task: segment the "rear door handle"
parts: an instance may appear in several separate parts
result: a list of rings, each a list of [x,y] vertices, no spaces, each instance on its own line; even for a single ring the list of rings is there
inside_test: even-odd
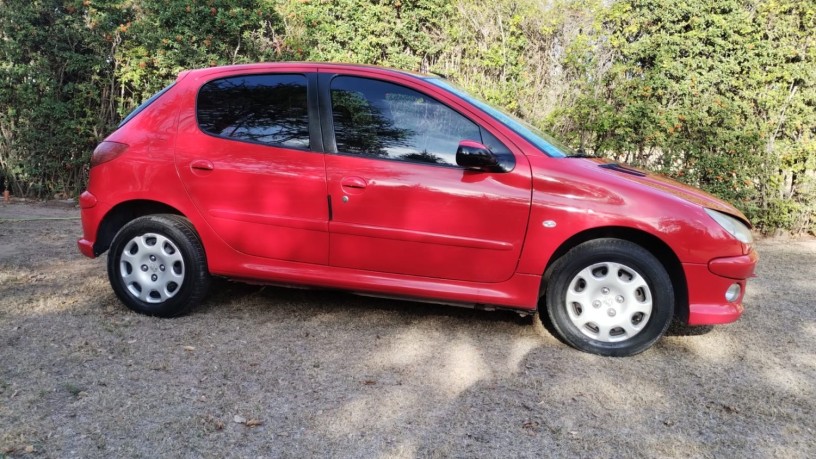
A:
[[[341,181],[341,186],[344,188],[358,189],[360,190],[365,189],[367,185],[366,181],[362,178],[358,177],[344,177]]]
[[[205,171],[211,171],[215,168],[212,162],[208,160],[203,160],[195,160],[190,163],[190,168],[194,170]]]

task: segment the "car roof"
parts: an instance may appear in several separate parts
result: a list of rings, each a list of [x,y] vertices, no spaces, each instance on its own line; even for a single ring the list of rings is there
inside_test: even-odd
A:
[[[381,74],[395,74],[408,76],[422,79],[433,78],[433,76],[425,74],[403,70],[379,66],[362,64],[340,63],[283,61],[284,62],[270,62],[221,66],[202,68],[182,71],[177,77],[178,81],[187,76],[200,77],[212,74],[227,73],[238,73],[244,71],[254,72],[266,70],[272,71],[279,70],[291,70],[296,69],[300,71],[363,70],[370,71]]]

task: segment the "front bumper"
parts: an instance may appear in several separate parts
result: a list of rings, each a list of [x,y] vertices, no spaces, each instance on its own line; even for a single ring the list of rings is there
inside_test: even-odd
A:
[[[713,259],[707,264],[683,264],[688,286],[689,306],[688,325],[710,325],[730,323],[736,321],[744,311],[743,300],[747,279],[754,276],[754,270],[758,260],[758,256],[755,250],[746,255]],[[735,283],[740,285],[740,292],[737,298],[732,301],[725,300],[725,291]]]

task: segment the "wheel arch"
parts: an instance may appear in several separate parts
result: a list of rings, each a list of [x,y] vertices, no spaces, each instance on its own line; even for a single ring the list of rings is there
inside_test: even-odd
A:
[[[601,238],[614,238],[628,241],[639,245],[654,255],[662,264],[670,277],[675,294],[675,318],[684,323],[688,322],[689,308],[688,288],[684,270],[679,259],[671,247],[659,238],[647,232],[632,228],[611,226],[588,229],[574,235],[565,241],[554,251],[547,264],[542,279],[541,292],[543,296],[550,273],[550,269],[556,261],[576,246],[588,241]]]
[[[183,213],[174,207],[158,201],[138,199],[122,202],[111,208],[103,218],[97,231],[96,240],[94,244],[94,252],[97,256],[108,250],[115,236],[124,225],[137,218],[148,215],[157,214],[172,214],[187,217]]]

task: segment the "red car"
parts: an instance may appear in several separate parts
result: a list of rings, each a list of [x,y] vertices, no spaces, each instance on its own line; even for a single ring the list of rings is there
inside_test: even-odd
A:
[[[92,258],[108,251],[108,275],[115,293],[131,310],[164,317],[181,315],[204,298],[212,275],[255,282],[326,287],[362,293],[484,308],[509,309],[548,320],[563,340],[582,351],[622,357],[644,351],[663,335],[673,318],[690,325],[732,323],[741,315],[746,279],[752,277],[757,259],[748,220],[737,208],[699,190],[610,161],[577,155],[534,128],[483,103],[441,78],[370,66],[308,63],[275,63],[200,69],[181,73],[176,81],[136,109],[93,152],[88,190],[81,195],[83,238],[77,242],[81,253]]]

